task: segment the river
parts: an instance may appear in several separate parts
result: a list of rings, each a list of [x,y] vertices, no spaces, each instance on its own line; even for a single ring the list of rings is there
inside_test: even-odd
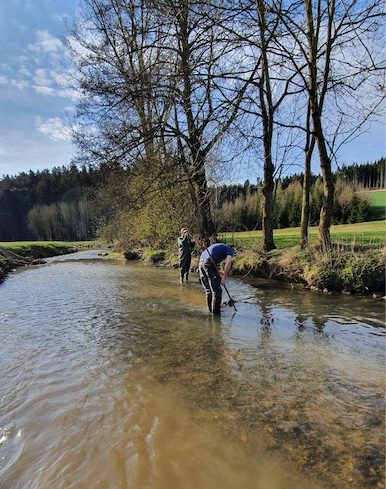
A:
[[[178,271],[101,258],[95,250],[49,259],[48,264],[16,271],[0,285],[0,489],[315,489],[319,488],[360,489],[384,487],[385,310],[383,301],[319,293],[264,280],[228,280],[228,289],[236,300],[237,312],[225,305],[220,320],[213,320],[206,311],[204,293],[194,273],[189,284],[178,284]]]

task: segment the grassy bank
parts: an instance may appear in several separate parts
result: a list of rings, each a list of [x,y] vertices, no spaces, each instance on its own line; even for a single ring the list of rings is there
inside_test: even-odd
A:
[[[21,257],[32,262],[34,260],[70,253],[84,249],[96,248],[102,245],[101,243],[94,241],[70,242],[50,241],[20,241],[16,242],[0,242],[0,248],[15,254],[17,257]],[[18,265],[18,262],[12,261],[12,258],[6,257],[0,255],[0,281],[4,279],[7,273],[13,268]],[[21,260],[20,265],[24,264]]]
[[[9,267],[8,262],[4,257],[0,256],[0,282],[4,279],[6,275],[9,270]]]
[[[300,228],[279,229],[274,231],[274,239],[278,249],[268,253],[259,252],[259,242],[262,235],[261,231],[230,234],[226,233],[221,237],[236,249],[234,273],[240,275],[249,275],[275,279],[292,283],[299,283],[308,287],[326,291],[347,292],[347,293],[384,295],[385,281],[385,221],[374,221],[355,224],[337,225],[331,227],[331,236],[334,244],[332,250],[327,254],[323,254],[316,245],[318,233],[317,226],[309,229],[310,246],[304,250],[299,247]]]
[[[344,292],[365,295],[374,294],[378,296],[384,296],[385,278],[385,248],[376,248],[361,250],[348,247],[336,246],[327,254],[323,254],[317,246],[310,246],[302,251],[299,245],[285,249],[272,251],[268,253],[261,253],[246,249],[239,249],[236,253],[234,262],[234,275],[248,275],[274,279],[295,284],[301,284],[311,288],[331,292]]]
[[[62,254],[69,253],[83,249],[88,249],[102,246],[100,242],[92,241],[66,242],[60,241],[16,241],[14,242],[0,242],[0,247],[1,247],[14,252],[22,256],[33,259],[59,255]]]
[[[357,245],[373,245],[378,246],[385,243],[385,231],[386,221],[375,221],[352,224],[340,225],[335,225],[331,227],[331,238],[336,242]],[[223,233],[219,236],[220,240],[233,246],[245,248],[257,248],[262,236],[262,230],[257,231],[250,231],[234,233]],[[300,240],[300,227],[292,228],[278,229],[274,230],[274,240],[278,249],[282,249],[297,245]],[[318,227],[309,227],[309,239],[311,244],[316,242],[318,234]]]
[[[259,252],[259,240],[262,231],[239,233],[226,233],[219,238],[228,243],[236,250],[232,269],[235,276],[252,276],[278,280],[295,284],[301,284],[309,288],[327,291],[383,296],[385,284],[385,249],[383,245],[385,238],[385,220],[359,224],[333,226],[331,233],[335,244],[329,254],[323,254],[314,243],[303,251],[298,244],[299,228],[280,229],[274,232],[277,249],[267,253]],[[144,248],[128,250],[125,254],[127,259],[142,259],[151,264],[178,267],[178,256],[177,247],[173,244],[169,248],[159,249]],[[192,268],[197,270],[199,253],[196,249],[192,261]],[[311,228],[311,243],[316,242],[317,228]]]
[[[361,250],[356,248],[344,246],[335,246],[328,255],[324,254],[315,246],[310,246],[303,251],[298,245],[282,249],[274,250],[268,253],[263,253],[247,247],[234,247],[235,253],[232,269],[233,275],[242,277],[249,276],[266,278],[294,284],[300,284],[308,288],[329,292],[338,292],[365,295],[375,295],[381,298],[384,294],[385,282],[385,249],[380,247]],[[126,253],[127,259],[141,259],[151,264],[178,268],[178,254],[175,248],[162,250],[147,248],[133,250]],[[198,252],[192,259],[192,270],[198,270]]]

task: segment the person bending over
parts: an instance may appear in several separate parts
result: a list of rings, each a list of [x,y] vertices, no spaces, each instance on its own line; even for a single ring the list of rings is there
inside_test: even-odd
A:
[[[225,244],[221,243],[215,243],[208,247],[200,256],[199,273],[201,282],[205,290],[208,309],[214,315],[220,315],[221,309],[222,290],[220,285],[225,285],[232,264],[233,252],[232,248]],[[218,270],[218,265],[225,260],[223,272]]]

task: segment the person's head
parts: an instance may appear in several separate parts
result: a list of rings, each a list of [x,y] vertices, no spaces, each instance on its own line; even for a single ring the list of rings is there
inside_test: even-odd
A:
[[[182,229],[181,227],[180,234],[182,236],[186,236],[190,233],[189,232],[188,228],[184,227]]]

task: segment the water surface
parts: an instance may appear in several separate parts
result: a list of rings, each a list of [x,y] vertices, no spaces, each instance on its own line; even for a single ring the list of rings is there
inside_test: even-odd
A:
[[[228,489],[379,488],[384,487],[384,304],[370,299],[320,294],[261,280],[229,280],[228,289],[237,301],[237,312],[225,306],[220,321],[215,321],[206,313],[204,294],[193,273],[190,284],[179,285],[176,271],[99,258],[96,252],[84,252],[48,260],[49,264],[13,273],[0,287],[0,369],[0,489],[121,488],[177,489],[216,488]]]

